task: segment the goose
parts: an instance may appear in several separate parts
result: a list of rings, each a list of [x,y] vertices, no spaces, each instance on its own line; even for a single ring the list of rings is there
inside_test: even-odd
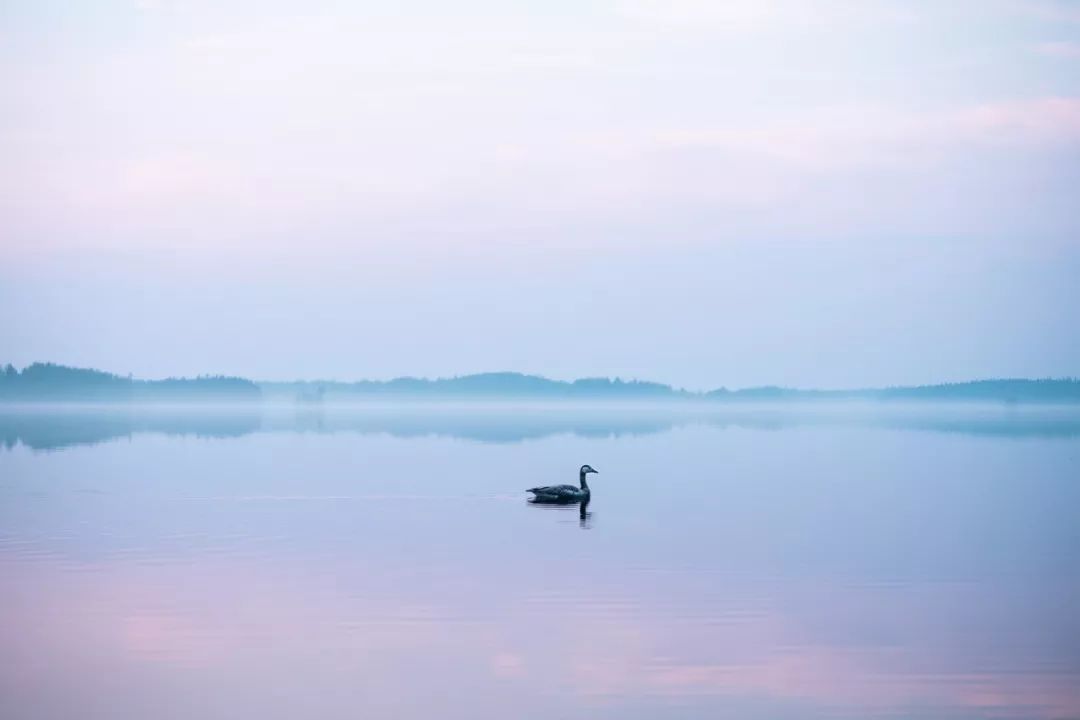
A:
[[[586,478],[588,473],[599,473],[588,464],[581,466],[579,473],[580,487],[568,484],[537,487],[531,488],[526,491],[534,495],[530,502],[553,504],[568,504],[589,501],[591,494]]]

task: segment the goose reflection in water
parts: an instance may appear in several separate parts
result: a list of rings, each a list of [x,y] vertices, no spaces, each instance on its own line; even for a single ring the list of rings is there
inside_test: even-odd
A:
[[[530,499],[529,504],[540,509],[551,511],[559,514],[563,521],[568,521],[570,516],[561,514],[572,512],[576,504],[578,512],[579,526],[583,529],[590,529],[592,524],[593,513],[589,508],[590,500],[585,500],[579,503],[536,503]]]
[[[586,512],[590,501],[586,499],[579,505],[579,526],[584,529],[589,529],[591,521],[592,512]]]

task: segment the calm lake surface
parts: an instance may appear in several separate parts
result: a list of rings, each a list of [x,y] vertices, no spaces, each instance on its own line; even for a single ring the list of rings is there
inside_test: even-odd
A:
[[[127,718],[792,718],[1080,718],[1080,413],[1068,410],[1008,408],[769,408],[716,410],[413,407],[186,411],[159,409],[0,410],[0,716],[9,720]],[[527,505],[524,487],[574,481],[583,462],[598,468],[588,511]]]

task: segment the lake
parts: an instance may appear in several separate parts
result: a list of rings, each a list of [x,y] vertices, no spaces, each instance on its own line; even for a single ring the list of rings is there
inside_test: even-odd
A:
[[[1080,411],[1007,407],[585,408],[492,405],[258,409],[0,408],[0,715],[9,720],[127,718],[791,718],[1080,718]],[[523,490],[534,485],[573,482],[584,462],[597,467],[589,508],[530,506]]]

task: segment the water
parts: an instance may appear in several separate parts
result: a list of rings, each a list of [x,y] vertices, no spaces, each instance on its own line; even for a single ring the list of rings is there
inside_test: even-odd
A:
[[[1078,718],[1080,708],[1080,415],[1071,411],[1008,409],[739,409],[713,412],[656,409],[410,408],[354,410],[106,410],[0,411],[0,717],[9,718],[670,718]],[[588,510],[529,506],[522,488],[574,480],[582,462],[598,468]]]

